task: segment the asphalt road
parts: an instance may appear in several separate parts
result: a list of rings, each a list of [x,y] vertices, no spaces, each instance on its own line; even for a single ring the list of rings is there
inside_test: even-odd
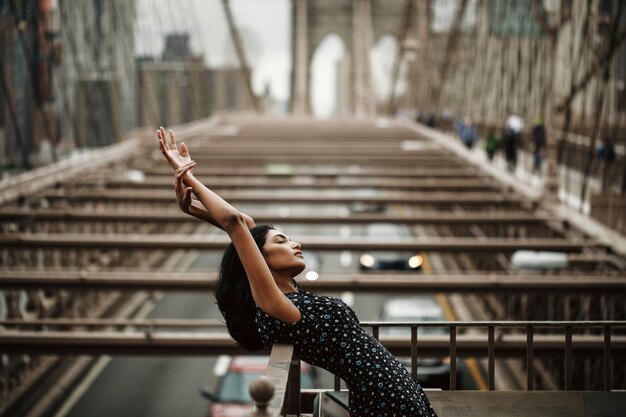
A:
[[[217,381],[213,374],[216,357],[115,357],[102,359],[99,368],[101,372],[93,371],[93,377],[75,388],[75,400],[65,403],[65,412],[58,413],[56,417],[107,417],[116,416],[149,417],[201,417],[207,415],[208,403],[197,393],[202,386],[214,387]],[[146,317],[152,318],[222,318],[210,293],[190,294],[169,293],[154,301],[154,307]],[[402,294],[344,294],[330,294],[344,298],[353,308],[362,321],[378,320],[385,302]],[[363,234],[363,226],[342,226],[278,225],[286,233],[295,238],[299,235],[356,236]],[[319,253],[319,272],[356,272],[359,253]],[[220,254],[215,252],[198,253],[189,269],[214,270],[218,264]],[[322,369],[320,373],[322,386],[330,388],[334,385],[332,375]],[[462,388],[473,389],[473,384],[462,364],[461,372],[467,375],[461,376]],[[331,211],[337,208],[321,209]]]

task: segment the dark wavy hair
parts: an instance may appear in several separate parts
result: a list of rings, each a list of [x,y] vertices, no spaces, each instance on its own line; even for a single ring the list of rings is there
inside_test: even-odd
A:
[[[226,248],[219,267],[217,284],[214,293],[218,306],[226,322],[228,331],[235,341],[245,349],[249,351],[258,351],[264,347],[256,326],[256,305],[254,301],[246,273],[240,258],[232,242]],[[253,238],[259,249],[262,250],[269,230],[274,228],[270,225],[258,225],[250,230]]]

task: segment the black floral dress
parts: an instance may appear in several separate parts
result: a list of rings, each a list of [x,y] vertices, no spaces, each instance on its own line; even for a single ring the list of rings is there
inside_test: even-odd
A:
[[[404,417],[437,417],[419,384],[414,381],[404,366],[395,359],[387,349],[361,327],[355,314],[349,306],[339,299],[314,294],[301,290],[286,295],[301,312],[302,319],[294,324],[287,324],[270,316],[258,307],[256,318],[257,326],[263,342],[270,347],[274,343],[290,343],[294,345],[295,354],[302,360],[310,364],[324,368],[337,375],[345,381],[349,391],[349,411],[352,417]]]

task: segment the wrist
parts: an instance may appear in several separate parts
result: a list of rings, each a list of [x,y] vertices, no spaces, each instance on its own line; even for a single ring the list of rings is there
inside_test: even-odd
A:
[[[189,186],[192,182],[196,181],[196,179],[192,173],[191,172],[187,172],[183,177],[183,182],[187,185]]]

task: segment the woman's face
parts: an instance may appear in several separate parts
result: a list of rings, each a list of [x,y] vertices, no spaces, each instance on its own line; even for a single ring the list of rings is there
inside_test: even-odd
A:
[[[271,270],[278,273],[287,273],[292,277],[294,277],[302,272],[306,266],[304,260],[301,250],[301,246],[299,243],[292,241],[284,234],[271,228],[268,232],[263,249],[263,254],[268,265]]]

